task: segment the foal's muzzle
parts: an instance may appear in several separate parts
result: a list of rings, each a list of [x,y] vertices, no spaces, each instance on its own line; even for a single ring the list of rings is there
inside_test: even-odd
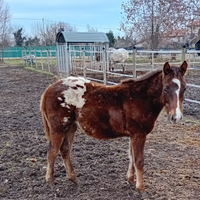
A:
[[[182,114],[179,116],[178,117],[175,113],[174,115],[169,114],[168,117],[168,121],[172,124],[174,124],[179,121],[182,120],[183,116]]]

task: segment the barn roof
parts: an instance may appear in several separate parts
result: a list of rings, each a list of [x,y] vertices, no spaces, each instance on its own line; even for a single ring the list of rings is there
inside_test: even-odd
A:
[[[200,39],[195,45],[195,49],[198,50],[200,50]],[[199,53],[198,55],[200,55]]]
[[[200,45],[200,39],[196,44]]]
[[[62,31],[58,33],[57,32],[56,38],[56,42],[59,43],[66,43],[70,42],[77,43],[107,43],[109,42],[108,38],[106,34],[102,32],[66,32]]]

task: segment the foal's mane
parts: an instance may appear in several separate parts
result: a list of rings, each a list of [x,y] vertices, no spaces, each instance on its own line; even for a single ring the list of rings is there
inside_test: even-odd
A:
[[[137,78],[133,79],[131,78],[122,80],[121,83],[124,84],[134,83],[146,80],[156,75],[157,74],[161,73],[163,71],[160,69],[156,69],[154,70],[153,70]]]

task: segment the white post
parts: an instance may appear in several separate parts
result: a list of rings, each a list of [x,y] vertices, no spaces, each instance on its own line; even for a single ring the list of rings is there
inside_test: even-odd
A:
[[[25,66],[27,66],[27,59],[26,48],[25,51]]]
[[[23,54],[24,56],[23,51],[23,49],[21,49],[21,56],[22,54],[21,59],[23,59]]]
[[[53,65],[52,62],[52,51],[50,47],[50,61],[51,67]]]
[[[57,55],[58,53],[57,46],[55,51],[56,52],[55,59],[56,59],[55,64],[58,68],[58,59],[57,61],[58,57]]]
[[[46,52],[47,52],[47,58],[48,68],[49,73],[50,71],[50,62],[49,57],[48,48]]]
[[[155,69],[154,68],[154,53],[152,51],[152,69],[151,70]]]
[[[26,66],[28,66],[27,60],[28,58],[28,49],[26,52]]]
[[[83,60],[83,74],[84,78],[86,78],[86,74],[85,61],[85,53],[84,48],[82,48],[82,52]]]
[[[191,66],[191,62],[190,55],[190,51],[189,53],[189,57],[188,68],[192,67]]]
[[[32,68],[32,64],[31,51],[29,47],[29,56],[31,64],[31,68]]]
[[[35,60],[36,68],[37,70],[37,60],[36,49],[34,49]]]
[[[136,48],[137,47],[133,46],[133,78],[136,78]]]
[[[43,59],[42,54],[42,48],[40,51],[41,57],[41,61],[42,69],[43,71],[43,61],[42,57]]]
[[[183,45],[181,53],[181,62],[183,63],[185,60],[186,47],[187,46]]]
[[[186,47],[187,46],[183,45],[181,55],[181,62],[183,63],[186,59]],[[185,74],[186,76],[189,75],[189,68],[187,68],[187,70]],[[190,67],[190,66],[189,65],[189,67]]]
[[[106,79],[106,62],[105,58],[106,58],[105,52],[105,48],[104,47],[102,53],[103,53],[102,57],[103,55],[103,79],[105,86],[107,82]]]

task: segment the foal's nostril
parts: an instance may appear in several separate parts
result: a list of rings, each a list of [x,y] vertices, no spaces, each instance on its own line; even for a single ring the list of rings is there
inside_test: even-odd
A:
[[[182,120],[183,117],[182,114],[180,116],[174,115],[173,115],[171,119],[173,123],[175,123],[181,120]]]
[[[174,124],[178,121],[180,120],[176,118],[176,115],[169,115],[168,117],[168,121],[172,124]]]
[[[177,120],[175,115],[172,115],[171,119],[171,123],[176,123]]]
[[[173,123],[173,116],[172,115],[168,115],[168,120],[172,125]]]

